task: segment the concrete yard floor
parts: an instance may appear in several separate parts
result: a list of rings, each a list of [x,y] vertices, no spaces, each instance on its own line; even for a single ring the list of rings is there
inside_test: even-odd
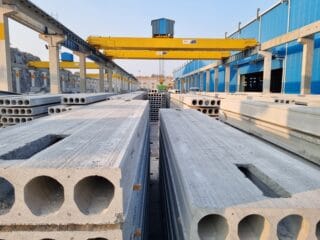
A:
[[[161,212],[161,199],[160,195],[159,176],[159,124],[160,123],[156,122],[150,124],[150,152],[151,150],[150,159],[150,186],[149,195],[150,193],[149,200],[149,222],[148,220],[149,228],[149,233],[148,240],[164,240],[163,231],[162,217]]]

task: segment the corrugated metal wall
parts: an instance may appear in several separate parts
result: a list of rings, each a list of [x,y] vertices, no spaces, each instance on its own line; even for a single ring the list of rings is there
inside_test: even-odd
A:
[[[225,90],[225,67],[221,66],[219,68],[219,73],[218,73],[219,75],[218,80],[219,78],[218,85],[218,92],[224,92]]]
[[[291,0],[288,2],[280,3],[270,10],[262,15],[261,18],[253,21],[238,32],[233,33],[229,38],[256,38],[261,42],[265,42],[286,33],[316,21],[320,21],[320,0]],[[300,94],[302,59],[302,45],[295,42],[276,47],[272,51],[274,55],[278,58],[272,61],[272,69],[284,68],[284,93]],[[311,85],[311,94],[320,94],[320,33],[315,36],[315,47],[313,69],[313,73]],[[250,58],[241,60],[232,64],[239,66],[240,74],[252,73],[254,72],[263,71],[263,61],[255,61],[256,55]],[[192,61],[186,65],[180,73],[183,75],[205,66],[206,61]],[[236,69],[232,69],[230,79],[230,92],[236,91],[237,76]],[[219,91],[224,91],[224,70],[219,70]],[[210,75],[214,80],[214,72],[212,71]],[[213,91],[213,87],[210,81],[210,91]]]

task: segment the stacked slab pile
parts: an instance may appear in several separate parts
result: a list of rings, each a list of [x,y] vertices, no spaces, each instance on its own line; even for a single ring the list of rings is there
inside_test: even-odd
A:
[[[82,106],[89,105],[98,102],[102,101],[109,100],[111,96],[115,96],[114,95],[113,93],[84,93],[80,94],[65,94],[61,96],[61,105],[53,106],[48,109],[48,111],[49,115],[58,114],[76,109],[80,108]]]
[[[226,98],[222,100],[221,107],[221,112],[220,119],[229,124],[262,138],[297,154],[315,163],[320,164],[320,156],[319,152],[320,146],[320,107],[313,106],[301,106],[289,104],[280,104],[276,103],[252,100],[241,100],[230,98]]]
[[[112,100],[120,99],[125,100],[146,100],[147,98],[147,93],[144,91],[138,91],[134,92],[122,94],[116,95],[109,98]]]
[[[59,105],[50,107],[48,111],[49,115],[58,114],[69,111],[77,109],[83,107],[85,107],[85,105],[92,104],[96,103],[96,101],[105,100],[129,100],[127,101],[134,100],[145,100],[146,98],[146,92],[140,91],[136,91],[138,92],[134,92],[125,94],[120,94],[116,95],[109,93],[105,94],[86,94],[87,97],[85,97],[84,94],[80,94],[82,95],[76,94],[63,96],[61,101],[64,102],[70,102],[70,98],[72,103]],[[83,102],[85,103],[81,104],[77,103],[83,98],[84,98]],[[91,99],[97,95],[98,97],[94,99]],[[88,100],[85,98],[89,98]],[[69,97],[72,96],[72,98]]]
[[[221,102],[221,99],[215,96],[207,96],[191,94],[172,94],[171,99],[173,106],[176,106],[177,108],[188,109],[194,109],[202,113],[211,117],[218,118],[219,116],[219,110]]]
[[[148,98],[150,105],[150,121],[155,122],[159,121],[159,110],[162,108],[169,108],[170,106],[170,94],[166,92],[157,92],[154,90],[153,90],[148,93]]]
[[[265,239],[271,240],[278,239],[282,240],[295,239],[320,239],[320,169],[298,157],[236,129],[191,110],[172,110],[161,110],[160,133],[161,173],[167,225],[167,239],[206,239],[232,240]]]
[[[27,126],[5,129],[0,132],[0,187],[0,239],[18,240],[23,239],[106,239],[110,240],[129,239],[145,239],[145,230],[144,226],[149,160],[149,118],[148,114],[149,108],[147,101],[135,101],[113,100],[102,102],[59,115],[55,115],[32,122]]]
[[[28,122],[41,117],[46,116],[48,112],[48,108],[53,105],[60,103],[60,95],[31,95],[9,96],[9,95],[4,97],[0,97],[0,102],[1,122],[4,127],[9,126],[16,125],[16,124]]]

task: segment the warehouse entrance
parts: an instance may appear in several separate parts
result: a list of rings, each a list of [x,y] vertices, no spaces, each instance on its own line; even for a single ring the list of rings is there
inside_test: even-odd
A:
[[[262,92],[263,88],[263,72],[257,72],[253,73],[245,74],[241,75],[241,86],[240,91],[249,92]],[[270,92],[273,93],[281,93],[282,84],[282,80],[283,68],[279,69],[272,70],[271,75]]]

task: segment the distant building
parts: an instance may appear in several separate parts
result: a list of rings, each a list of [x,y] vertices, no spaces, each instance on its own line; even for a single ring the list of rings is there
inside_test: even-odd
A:
[[[157,87],[160,83],[160,80],[163,80],[163,85],[165,85],[169,87],[167,88],[172,88],[173,86],[173,77],[169,76],[161,77],[158,75],[152,74],[154,75],[148,76],[137,76],[140,88],[144,89],[148,89],[152,90],[153,89],[157,89]]]

